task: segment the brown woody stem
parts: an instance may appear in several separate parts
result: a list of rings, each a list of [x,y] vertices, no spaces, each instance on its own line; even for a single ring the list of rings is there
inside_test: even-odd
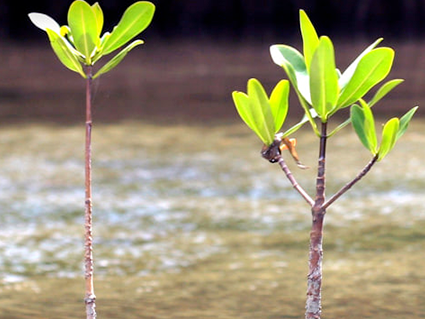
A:
[[[86,311],[87,319],[96,319],[94,286],[93,281],[93,258],[92,235],[92,188],[91,184],[92,180],[92,172],[91,163],[92,159],[91,148],[92,114],[91,107],[92,71],[92,67],[88,66],[86,74],[87,75],[86,86],[86,121],[85,125],[86,129],[85,144],[85,252],[84,256],[86,289],[85,298]]]
[[[322,206],[325,201],[325,175],[326,153],[327,131],[327,123],[322,123],[320,142],[319,158],[318,163],[318,170],[316,182],[316,196],[312,210],[312,226],[310,236],[309,268],[307,288],[307,297],[305,319],[321,319],[321,297],[322,275],[322,270],[323,250],[322,246],[323,238],[323,226],[325,211]]]

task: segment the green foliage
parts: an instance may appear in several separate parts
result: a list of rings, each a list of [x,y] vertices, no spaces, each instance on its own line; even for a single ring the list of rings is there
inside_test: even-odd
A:
[[[288,108],[289,86],[289,82],[285,80],[280,81],[273,90],[269,99],[261,83],[256,79],[249,79],[247,86],[247,94],[242,92],[234,91],[232,95],[236,107],[239,114],[244,121],[258,136],[264,144],[271,145],[277,133],[283,124],[286,118]]]
[[[407,128],[410,121],[417,109],[417,107],[413,108],[400,119],[396,118],[391,119],[385,123],[382,132],[382,137],[380,146],[378,148],[377,136],[375,128],[375,122],[373,114],[369,105],[365,102],[361,100],[361,106],[357,105],[353,105],[351,108],[351,121],[354,129],[363,145],[371,152],[373,156],[378,156],[378,161],[382,160],[393,148],[398,139],[403,135]]]
[[[297,94],[302,106],[306,110],[313,107],[324,124],[327,120],[340,109],[351,105],[363,98],[370,90],[387,76],[393,63],[394,51],[389,48],[375,48],[383,39],[378,39],[361,53],[346,70],[339,77],[339,71],[335,66],[334,48],[330,39],[324,36],[318,38],[315,29],[305,12],[300,10],[300,26],[303,42],[303,55],[294,48],[284,45],[272,45],[270,50],[273,61],[284,69]],[[389,85],[385,88],[387,92],[381,92],[383,96],[377,96],[375,103],[393,88]],[[306,108],[305,103],[309,104]]]
[[[82,65],[92,66],[96,62],[102,57],[120,48],[148,27],[151,21],[156,7],[152,3],[145,1],[139,1],[127,8],[118,24],[111,33],[107,32],[101,36],[104,20],[102,9],[98,3],[91,6],[86,2],[82,0],[76,0],[71,5],[68,12],[68,25],[60,27],[56,21],[47,15],[39,13],[30,13],[29,18],[37,27],[43,30],[47,33],[53,49],[58,58],[66,67],[75,72],[79,73],[82,77],[86,77]],[[109,71],[119,64],[129,51],[144,42],[140,40],[135,40],[129,44],[99,70],[93,77],[94,78]]]

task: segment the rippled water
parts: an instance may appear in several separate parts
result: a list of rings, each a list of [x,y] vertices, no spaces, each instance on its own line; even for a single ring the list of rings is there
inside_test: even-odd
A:
[[[279,232],[290,238],[300,233],[308,234],[310,222],[308,208],[275,165],[270,164],[259,157],[260,143],[242,124],[212,125],[204,127],[192,126],[155,126],[137,122],[126,122],[116,125],[99,124],[94,127],[93,166],[94,236],[95,272],[100,278],[142,276],[166,273],[172,274],[200,264],[212,257],[241,251],[233,246],[236,238],[225,234],[246,234],[257,240]],[[0,127],[1,150],[0,154],[0,286],[23,282],[34,277],[55,278],[79,278],[82,273],[84,195],[83,184],[83,127],[35,125]],[[368,249],[370,243],[376,250],[384,242],[368,243],[370,227],[388,227],[387,231],[411,239],[407,246],[415,251],[424,246],[425,232],[414,225],[425,223],[425,203],[422,192],[425,188],[424,149],[425,141],[424,122],[416,121],[386,160],[377,164],[369,175],[328,210],[329,245],[343,251]],[[332,193],[354,176],[370,159],[349,128],[329,141],[328,168],[328,194]],[[297,135],[301,159],[312,169],[299,171],[288,156],[288,163],[301,184],[312,194],[315,172],[316,140],[306,128]],[[359,239],[331,238],[339,232],[349,232],[354,229]],[[277,252],[273,248],[257,251],[265,258]],[[292,239],[295,246],[305,243],[303,239]],[[272,261],[285,268],[289,261]],[[242,266],[241,261],[232,263],[235,270]],[[332,270],[343,262],[343,258],[337,263],[332,263]]]

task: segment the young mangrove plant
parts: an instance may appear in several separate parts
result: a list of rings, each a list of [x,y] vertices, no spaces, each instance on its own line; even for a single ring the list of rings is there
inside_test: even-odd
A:
[[[327,36],[318,37],[315,29],[305,12],[300,10],[300,26],[303,43],[303,54],[291,46],[283,45],[272,45],[270,51],[273,61],[284,69],[289,80],[282,80],[276,85],[269,98],[258,79],[249,79],[247,87],[247,94],[237,91],[233,92],[233,99],[238,112],[242,119],[258,136],[264,144],[261,155],[272,163],[278,163],[292,185],[310,206],[312,218],[309,252],[309,268],[307,282],[306,319],[321,319],[322,260],[323,224],[327,209],[342,195],[367,174],[374,164],[382,160],[393,148],[396,142],[405,132],[417,108],[413,108],[400,118],[393,117],[384,124],[379,144],[378,141],[372,107],[393,89],[403,81],[399,79],[390,80],[377,89],[370,100],[366,100],[365,95],[387,77],[393,64],[394,51],[387,47],[377,47],[382,39],[377,40],[363,51],[342,74],[336,67],[333,44]],[[361,142],[371,152],[371,160],[354,178],[329,198],[325,198],[326,180],[325,176],[327,144],[328,139],[350,123]],[[283,150],[288,149],[301,167],[295,148],[294,140],[287,137],[292,134],[308,121],[318,139],[319,149],[315,196],[311,197],[297,181],[281,155]],[[278,133],[286,118],[288,106],[289,83],[292,84],[305,115],[302,121],[285,132]],[[350,107],[350,117],[330,130],[328,124],[335,113]]]
[[[92,159],[91,144],[92,122],[92,81],[101,75],[108,72],[119,64],[130,50],[144,42],[140,40],[135,40],[128,44],[127,43],[147,28],[153,17],[155,7],[151,2],[140,1],[133,4],[126,9],[121,19],[111,32],[106,32],[101,36],[104,20],[102,9],[98,3],[91,5],[84,1],[77,0],[70,5],[67,17],[68,25],[60,26],[53,18],[41,13],[30,13],[29,18],[35,25],[47,33],[52,49],[64,66],[80,75],[86,80],[85,163],[85,252],[84,256],[86,288],[85,299],[87,319],[92,319],[96,317],[93,278],[92,220]],[[94,66],[102,57],[114,52],[121,48],[121,50],[94,72]]]

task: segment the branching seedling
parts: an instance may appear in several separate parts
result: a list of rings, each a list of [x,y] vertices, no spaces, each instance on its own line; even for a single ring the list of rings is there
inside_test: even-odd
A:
[[[418,108],[413,108],[400,118],[392,118],[384,124],[380,144],[378,141],[372,107],[393,89],[403,81],[399,79],[391,80],[385,83],[377,90],[370,101],[366,102],[365,95],[388,75],[392,67],[394,52],[391,48],[384,47],[376,48],[383,39],[378,39],[361,53],[342,74],[335,66],[334,48],[330,39],[325,36],[318,37],[315,29],[305,12],[300,10],[300,26],[303,43],[303,54],[294,48],[286,45],[272,45],[270,51],[273,61],[284,69],[288,78],[279,82],[268,97],[261,83],[255,79],[249,79],[247,87],[247,94],[237,91],[233,92],[233,99],[238,112],[242,119],[258,136],[264,144],[261,155],[272,163],[278,163],[292,185],[311,207],[312,221],[309,254],[309,269],[307,281],[306,319],[321,319],[322,258],[323,224],[327,208],[369,172],[373,165],[383,159],[393,148],[396,142],[405,132],[411,119]],[[327,200],[325,196],[326,181],[325,177],[327,140],[348,124],[352,125],[361,142],[371,153],[372,159],[354,178]],[[283,150],[288,149],[299,165],[303,168],[295,151],[295,140],[288,137],[309,121],[314,134],[319,138],[319,150],[315,198],[311,197],[296,180],[281,154]],[[283,133],[278,133],[285,121],[288,109],[289,82],[293,87],[305,114],[303,120]],[[337,111],[350,107],[350,117],[329,132],[328,122]]]
[[[135,40],[128,44],[127,43],[147,28],[153,17],[155,7],[152,3],[145,1],[136,2],[127,8],[117,26],[110,32],[106,32],[101,36],[104,20],[102,9],[98,3],[91,5],[84,1],[78,0],[72,3],[68,12],[68,25],[61,26],[53,19],[45,14],[37,13],[30,13],[29,17],[36,26],[47,33],[52,48],[59,60],[69,69],[81,75],[86,81],[85,166],[85,253],[84,257],[86,289],[85,299],[87,319],[92,319],[96,318],[93,276],[92,219],[92,159],[91,144],[92,122],[92,100],[91,96],[92,88],[92,81],[101,75],[108,72],[119,64],[130,50],[144,42],[140,40]],[[94,73],[93,67],[102,57],[119,49],[125,45],[127,45]]]

